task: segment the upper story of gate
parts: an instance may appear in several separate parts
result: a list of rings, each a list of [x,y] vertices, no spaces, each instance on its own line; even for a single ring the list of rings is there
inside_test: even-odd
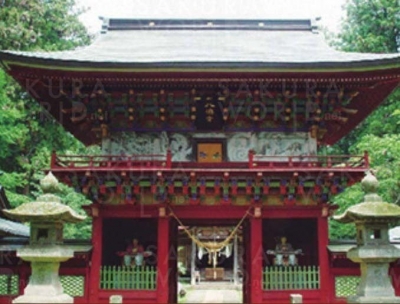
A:
[[[7,72],[11,75],[59,121],[75,136],[86,144],[100,143],[103,138],[109,139],[104,143],[106,151],[115,153],[114,142],[123,143],[126,137],[140,138],[143,133],[157,139],[160,145],[179,146],[182,155],[193,138],[226,137],[228,151],[235,146],[246,146],[258,152],[264,149],[269,156],[282,154],[289,147],[278,147],[280,140],[288,140],[290,149],[299,150],[296,144],[292,145],[292,138],[300,139],[303,154],[314,154],[317,144],[333,144],[351,130],[385,99],[400,81],[400,54],[378,54],[348,53],[335,50],[327,45],[311,20],[189,20],[103,19],[102,31],[91,45],[71,51],[53,52],[22,52],[0,51],[0,59]],[[147,150],[148,138],[137,140],[143,151]],[[125,146],[127,152],[136,152],[140,149]],[[262,147],[265,143],[267,138],[275,147]],[[235,160],[231,154],[225,160]]]
[[[369,165],[367,156],[317,156],[319,146],[334,144],[362,121],[397,87],[400,80],[400,54],[386,54],[346,53],[332,49],[324,41],[311,20],[195,20],[111,19],[103,18],[102,31],[91,45],[71,51],[55,52],[26,52],[0,51],[0,60],[5,69],[72,134],[87,145],[98,144],[102,146],[103,156],[53,156],[51,166],[53,172],[68,180],[75,176],[84,184],[92,173],[117,172],[119,177],[112,177],[116,185],[129,178],[129,184],[156,185],[160,180],[183,189],[191,183],[198,188],[210,184],[218,188],[225,181],[230,192],[238,185],[250,193],[255,193],[254,185],[258,183],[266,189],[275,183],[281,193],[285,193],[293,179],[296,185],[305,184],[304,180],[312,180],[311,188],[324,184],[327,179],[333,186],[342,183],[337,173],[345,173],[345,183],[358,180]]]

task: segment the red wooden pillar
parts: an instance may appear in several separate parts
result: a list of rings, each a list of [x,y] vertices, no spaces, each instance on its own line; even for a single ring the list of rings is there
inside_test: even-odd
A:
[[[157,303],[168,303],[169,297],[169,245],[170,241],[169,238],[170,232],[169,217],[163,216],[158,218],[158,236],[157,259]]]
[[[251,217],[250,220],[250,246],[249,250],[250,256],[249,275],[248,282],[250,285],[249,296],[249,303],[262,303],[262,260],[263,256],[262,239],[262,221],[261,217]]]
[[[18,291],[19,289],[19,295],[23,295],[25,289],[28,284],[29,280],[30,272],[29,266],[24,262],[22,266],[18,267],[17,266],[16,272],[19,276],[19,286]]]
[[[328,269],[329,273],[329,277],[328,275],[329,280],[328,284],[329,298],[329,303],[333,303],[334,302],[336,298],[335,281],[335,277],[333,273],[332,274],[332,269],[330,266]]]
[[[169,278],[169,292],[168,303],[178,303],[177,283],[178,285],[178,267],[177,269],[178,261],[178,226],[175,220],[169,222],[169,231],[170,229],[169,238],[169,266],[168,270]]]
[[[328,217],[321,215],[318,219],[318,244],[319,252],[320,278],[321,302],[326,303],[330,302],[330,291],[331,293],[330,286],[330,274],[328,250],[327,246],[329,241],[328,228]]]
[[[91,290],[90,285],[90,273],[91,269],[90,266],[91,264],[90,259],[88,259],[85,270],[84,291],[84,301],[89,303],[90,291]]]
[[[92,234],[92,247],[93,245],[91,263],[89,274],[90,272],[89,283],[89,302],[94,303],[98,302],[98,291],[100,288],[100,274],[102,255],[102,250],[103,220],[101,216],[93,217],[93,221],[92,225],[93,229]]]

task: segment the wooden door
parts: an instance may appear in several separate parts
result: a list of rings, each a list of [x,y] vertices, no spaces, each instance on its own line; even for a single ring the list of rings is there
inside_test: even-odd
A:
[[[197,143],[197,161],[201,163],[215,163],[222,162],[223,156],[223,144],[220,142],[204,142],[202,143]]]

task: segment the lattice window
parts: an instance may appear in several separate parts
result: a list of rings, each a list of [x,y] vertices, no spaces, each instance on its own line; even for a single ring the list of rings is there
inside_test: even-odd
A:
[[[73,297],[79,297],[84,296],[85,279],[84,276],[60,276],[60,280],[65,293]]]
[[[336,297],[346,297],[354,295],[356,295],[356,290],[358,285],[360,281],[360,277],[358,276],[339,276],[335,277],[335,291]]]
[[[18,291],[19,279],[18,275],[8,275],[2,274],[4,275],[0,275],[0,295],[18,295]]]

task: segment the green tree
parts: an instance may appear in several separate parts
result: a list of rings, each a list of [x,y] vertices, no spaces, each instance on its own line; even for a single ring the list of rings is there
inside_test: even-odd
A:
[[[89,43],[90,39],[85,27],[78,19],[79,15],[83,13],[85,9],[77,8],[75,0],[54,0],[50,1],[42,0],[4,0],[0,10],[0,49],[19,50],[26,50],[33,51],[38,50],[55,51],[66,50]]]
[[[342,30],[339,36],[341,49],[348,51],[356,51],[370,53],[394,53],[398,51],[400,46],[400,4],[398,0],[348,0],[345,6],[346,12],[346,18],[342,26]]]
[[[361,154],[366,150],[370,151],[371,167],[375,169],[378,178],[380,182],[380,193],[386,201],[400,204],[400,103],[400,90],[396,90],[362,123],[330,149],[336,153],[351,154]],[[400,50],[400,2],[396,0],[349,0],[345,6],[346,12],[346,17],[342,25],[342,30],[335,41],[334,46],[346,51],[378,53],[394,53]],[[348,207],[362,201],[363,194],[359,185],[354,185],[335,198],[333,202],[340,206],[338,212],[342,212]],[[354,228],[331,222],[330,232],[332,238],[349,238],[355,236]]]
[[[400,205],[400,134],[388,134],[383,136],[367,135],[361,138],[361,139],[354,148],[359,151],[370,149],[370,158],[373,168],[376,172],[376,176],[380,183],[379,193],[385,201]]]
[[[39,178],[43,176],[42,170],[49,167],[50,157],[52,150],[62,153],[86,153],[85,147],[69,133],[57,122],[34,100],[27,95],[4,71],[0,70],[0,133],[0,169],[3,173],[0,177],[0,182],[5,188],[12,206],[16,206],[22,203],[33,199]],[[0,3],[0,49],[27,51],[55,51],[66,50],[90,43],[90,38],[85,28],[78,18],[83,10],[76,7],[75,1],[71,0],[16,0],[10,1],[6,0]],[[79,211],[81,204],[88,203],[83,196],[75,193],[71,188],[64,187],[62,193],[63,201]],[[81,238],[90,236],[90,223],[86,222],[78,226],[72,226],[66,229],[66,237],[76,237]]]

